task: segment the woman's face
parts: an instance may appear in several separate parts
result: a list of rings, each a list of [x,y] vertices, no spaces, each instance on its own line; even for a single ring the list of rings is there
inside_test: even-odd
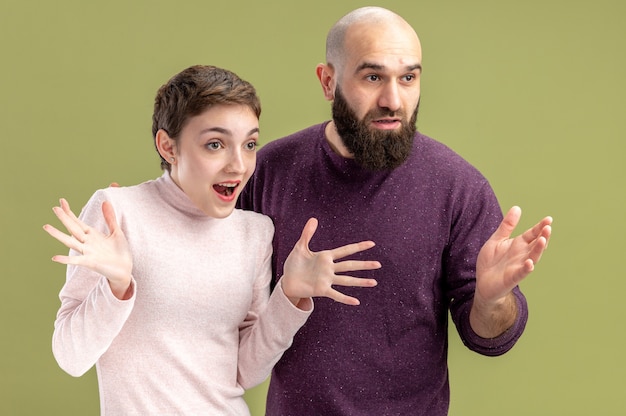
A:
[[[197,207],[207,215],[216,218],[224,218],[230,215],[234,209],[237,198],[254,171],[256,164],[256,149],[259,132],[259,121],[252,109],[245,105],[218,105],[210,108],[201,114],[188,120],[173,148],[175,160],[172,164],[170,173],[173,180],[187,195]]]

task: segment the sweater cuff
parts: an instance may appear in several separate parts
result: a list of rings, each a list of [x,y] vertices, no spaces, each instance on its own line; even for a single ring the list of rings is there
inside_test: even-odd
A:
[[[105,277],[102,277],[100,284],[102,292],[106,298],[110,302],[118,302],[121,304],[134,304],[136,296],[136,289],[137,287],[136,280],[132,277],[129,289],[132,295],[127,299],[123,300],[118,298],[113,294],[112,290],[108,281]]]
[[[486,356],[498,356],[510,351],[521,336],[525,328],[528,318],[528,310],[526,300],[520,290],[516,288],[513,292],[516,299],[517,309],[517,314],[516,319],[512,326],[500,335],[494,338],[482,338],[474,332],[469,321],[469,316],[471,308],[471,302],[464,312],[464,318],[465,324],[460,335],[464,343],[469,349]]]
[[[281,300],[280,301],[284,308],[289,308],[299,312],[304,316],[308,317],[312,312],[314,308],[314,303],[312,298],[304,298],[299,302],[299,306],[294,305],[284,293],[282,287],[282,277],[275,287],[274,292],[279,292],[274,296],[278,296]]]

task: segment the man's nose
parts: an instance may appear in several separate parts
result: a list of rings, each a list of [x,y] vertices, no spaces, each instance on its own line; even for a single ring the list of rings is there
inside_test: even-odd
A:
[[[388,82],[384,87],[379,98],[378,105],[382,108],[388,108],[389,110],[394,112],[399,110],[401,107],[400,93],[398,85],[396,82]]]

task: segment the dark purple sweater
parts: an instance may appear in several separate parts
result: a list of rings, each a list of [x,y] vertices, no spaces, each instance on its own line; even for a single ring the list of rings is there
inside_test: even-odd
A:
[[[410,159],[396,170],[381,172],[365,171],[352,160],[335,155],[325,140],[323,123],[267,144],[258,152],[257,171],[240,199],[241,206],[270,216],[275,223],[274,264],[276,279],[282,275],[284,261],[298,239],[307,218],[318,217],[319,227],[310,244],[314,252],[364,240],[375,240],[376,247],[353,257],[381,261],[382,269],[352,275],[378,279],[376,288],[337,288],[360,299],[360,307],[346,306],[325,298],[315,299],[315,310],[273,370],[268,396],[267,414],[272,416],[391,415],[415,415],[442,416],[447,414],[449,403],[447,352],[448,310],[466,347],[481,354],[495,356],[507,352],[522,334],[527,318],[527,304],[519,289],[515,291],[520,309],[517,323],[500,337],[490,340],[479,338],[470,328],[469,315],[475,284],[475,263],[479,250],[501,221],[501,209],[488,182],[477,170],[446,146],[417,132]]]

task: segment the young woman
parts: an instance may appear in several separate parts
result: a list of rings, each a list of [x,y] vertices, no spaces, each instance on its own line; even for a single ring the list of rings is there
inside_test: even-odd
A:
[[[306,225],[286,265],[284,274],[270,296],[273,224],[267,216],[234,209],[237,197],[255,169],[259,128],[260,102],[252,85],[226,70],[210,66],[194,66],[180,72],[159,89],[155,100],[152,130],[164,173],[158,178],[132,187],[112,187],[95,192],[77,219],[64,199],[53,210],[69,234],[45,224],[47,232],[70,249],[69,255],[55,255],[52,260],[67,265],[67,280],[60,293],[61,305],[54,325],[53,352],[60,366],[72,376],[81,376],[95,364],[98,376],[102,414],[147,415],[199,414],[244,415],[250,413],[242,397],[244,390],[263,381],[313,309],[312,296],[326,296],[351,305],[359,302],[336,291],[331,285],[370,287],[376,284],[375,280],[345,276],[344,272],[380,268],[378,261],[335,261],[373,246],[373,242],[362,242],[315,254],[307,248],[317,224],[313,218]]]

